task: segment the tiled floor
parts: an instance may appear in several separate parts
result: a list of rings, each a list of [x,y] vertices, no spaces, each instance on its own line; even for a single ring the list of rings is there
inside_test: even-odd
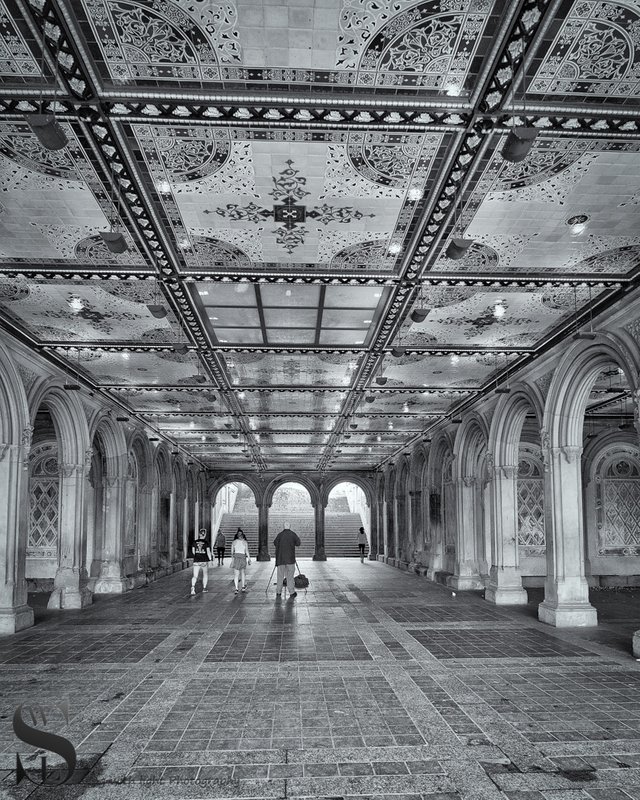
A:
[[[457,593],[381,564],[354,560],[303,564],[312,586],[293,601],[275,600],[273,587],[265,594],[272,564],[253,565],[247,595],[233,595],[230,570],[213,567],[209,593],[189,597],[190,573],[186,571],[121,597],[101,598],[83,612],[49,612],[38,604],[36,627],[0,641],[0,798],[115,800],[202,798],[373,798],[380,800],[640,800],[640,666],[631,655],[631,634],[640,624],[640,591],[594,592],[602,623],[596,630],[558,630],[539,624],[534,615],[540,592],[531,591],[531,604],[523,608],[494,608],[477,593]],[[58,787],[39,787],[40,754],[15,736],[12,725],[15,708],[26,703],[24,722],[66,737],[76,749],[79,763],[70,781]],[[16,751],[32,777],[16,785]],[[65,698],[69,704],[69,726],[53,706]],[[50,768],[59,759],[53,750],[46,753]],[[49,726],[43,725],[39,708],[45,708]]]

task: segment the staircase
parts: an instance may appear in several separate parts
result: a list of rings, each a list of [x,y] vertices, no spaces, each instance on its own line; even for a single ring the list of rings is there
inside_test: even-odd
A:
[[[356,541],[356,535],[362,522],[359,514],[349,513],[326,513],[325,518],[325,552],[328,557],[359,557],[359,552]],[[315,518],[308,514],[304,515],[269,513],[269,550],[273,554],[273,540],[279,531],[283,529],[286,521],[301,539],[301,545],[297,550],[298,558],[312,558],[315,551]],[[242,528],[247,538],[252,559],[258,556],[258,514],[236,513],[234,508],[234,513],[224,514],[219,528],[227,538],[226,557],[230,554],[231,543],[238,527]]]

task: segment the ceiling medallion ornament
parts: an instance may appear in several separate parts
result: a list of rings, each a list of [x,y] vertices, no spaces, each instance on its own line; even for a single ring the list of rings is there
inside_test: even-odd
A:
[[[215,208],[215,213],[224,218],[237,222],[259,222],[271,218],[276,222],[281,226],[272,231],[276,236],[276,243],[284,248],[290,256],[298,246],[303,245],[308,229],[301,226],[308,220],[313,220],[326,226],[331,223],[345,224],[368,217],[373,219],[375,214],[365,214],[350,206],[336,207],[325,204],[310,210],[301,201],[311,193],[305,189],[307,180],[294,165],[294,161],[290,159],[285,162],[288,166],[279,172],[277,177],[272,177],[274,188],[269,193],[275,200],[272,208],[262,208],[252,202],[242,207],[237,204],[228,204],[223,208]]]

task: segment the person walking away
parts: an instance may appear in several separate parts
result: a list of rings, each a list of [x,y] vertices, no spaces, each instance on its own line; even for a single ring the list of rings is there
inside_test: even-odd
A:
[[[193,568],[193,576],[191,582],[191,596],[196,594],[195,588],[200,570],[202,570],[202,577],[203,593],[208,592],[207,586],[208,582],[208,563],[213,560],[211,550],[207,541],[207,532],[205,528],[199,530],[198,536],[195,540],[192,549],[194,559]]]
[[[246,566],[251,564],[248,542],[244,533],[240,527],[234,537],[231,548],[232,564],[234,571],[234,576],[235,594],[238,594],[239,588],[238,589],[240,579],[242,592],[246,592]]]
[[[214,545],[216,552],[217,561],[218,565],[224,565],[224,557],[226,545],[226,538],[220,529],[215,540]]]
[[[363,527],[360,527],[357,536],[357,541],[360,552],[360,557],[361,563],[364,563],[365,549],[368,542],[366,534]]]
[[[296,559],[295,550],[301,544],[300,537],[288,527],[288,523],[285,523],[285,527],[276,537],[273,542],[275,547],[277,574],[277,588],[276,597],[282,597],[283,582],[286,577],[286,583],[290,598],[295,598],[297,594],[295,590],[294,576]]]

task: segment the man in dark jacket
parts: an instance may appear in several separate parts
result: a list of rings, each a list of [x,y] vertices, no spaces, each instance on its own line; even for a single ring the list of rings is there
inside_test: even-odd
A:
[[[282,597],[283,581],[286,577],[286,583],[290,598],[295,598],[297,594],[295,590],[294,575],[296,558],[295,553],[295,548],[301,545],[300,539],[297,534],[288,527],[288,523],[285,523],[285,527],[276,537],[273,543],[275,547],[277,574],[277,597]]]

